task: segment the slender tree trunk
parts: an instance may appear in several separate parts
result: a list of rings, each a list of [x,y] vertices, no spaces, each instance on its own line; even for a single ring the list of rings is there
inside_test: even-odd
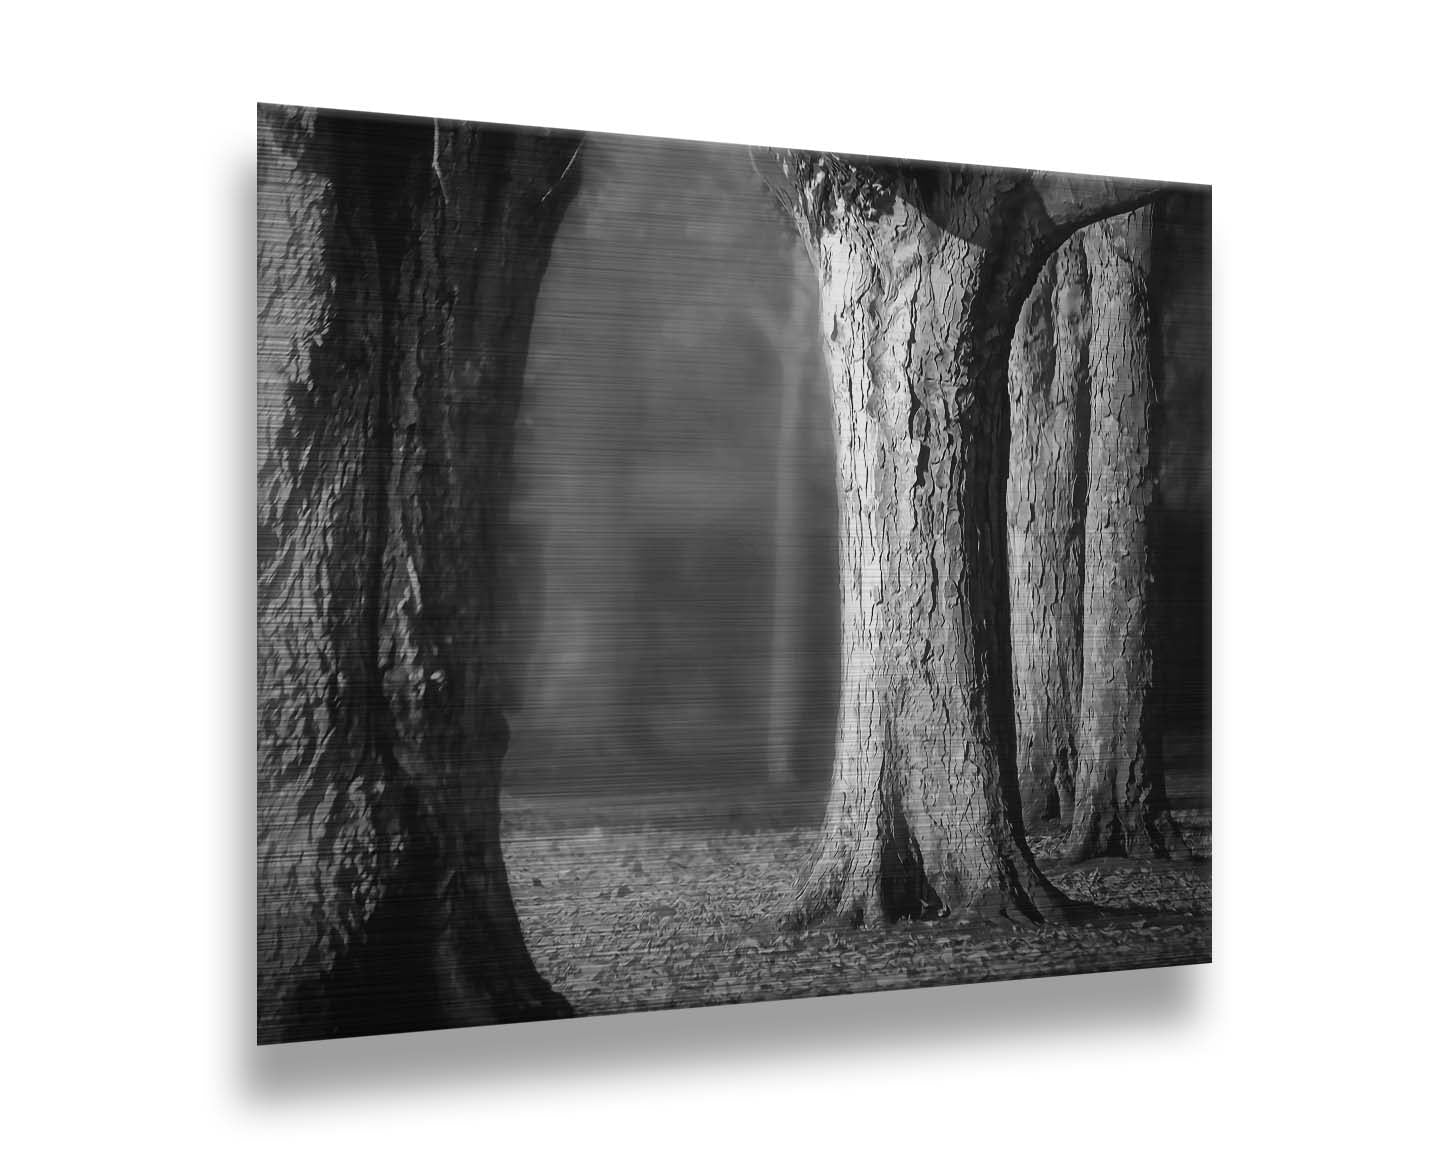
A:
[[[486,1023],[569,1014],[567,1005],[537,973],[525,947],[501,857],[499,783],[507,736],[499,555],[509,500],[513,430],[534,304],[555,228],[578,179],[576,138],[261,106],[259,129],[260,482],[259,487],[259,1032],[262,1041]]]
[[[782,153],[773,185],[800,228],[817,269],[836,420],[843,608],[843,682],[832,790],[822,839],[787,920],[798,925],[834,911],[851,923],[948,914],[1033,920],[1066,915],[1066,900],[1039,873],[1019,831],[1005,533],[1009,408],[1006,384],[1010,341],[1021,306],[1047,257],[1078,227],[1155,193],[1063,176],[1047,187],[1040,174],[959,169],[878,168],[830,156]]]
[[[1078,723],[1080,759],[1076,780],[1075,808],[1065,856],[1073,862],[1098,855],[1165,856],[1186,852],[1169,815],[1159,751],[1158,704],[1152,647],[1153,569],[1150,536],[1156,477],[1151,443],[1156,401],[1150,358],[1148,284],[1154,209],[1146,207],[1098,223],[1084,231],[1085,253],[1090,268],[1093,316],[1084,603],[1085,669]]]
[[[1083,568],[1089,402],[1090,308],[1088,274],[1081,232],[1076,234],[1047,262],[1020,315],[1010,353],[1011,445],[1008,491],[1010,586],[1015,676],[1018,772],[1023,823],[1028,831],[1048,820],[1071,820],[1077,748],[1076,726],[1083,669]]]

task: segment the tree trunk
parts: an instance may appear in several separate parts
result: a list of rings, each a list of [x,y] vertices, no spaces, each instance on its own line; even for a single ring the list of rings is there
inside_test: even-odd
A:
[[[578,178],[576,138],[262,106],[259,115],[259,364],[260,410],[258,691],[259,703],[259,1032],[262,1042],[568,1015],[568,1007],[537,973],[525,947],[501,857],[499,783],[507,736],[500,554],[509,498],[513,431],[534,304],[556,226]]]
[[[850,923],[950,914],[1035,920],[1066,915],[1067,901],[1039,873],[1019,831],[1005,533],[1009,409],[1006,385],[1009,347],[1019,310],[1046,259],[1078,226],[1154,195],[1154,190],[1042,174],[961,169],[878,167],[831,156],[783,153],[769,162],[780,171],[771,182],[798,225],[817,269],[836,421],[843,609],[843,671],[835,772],[822,839],[787,920],[799,925],[834,911]]]
[[[1088,274],[1081,234],[1077,233],[1047,262],[1020,315],[1010,352],[1011,443],[1008,491],[1009,567],[1015,678],[1018,773],[1022,816],[1027,831],[1049,820],[1071,820],[1078,746],[1075,728],[1083,670],[1083,569],[1089,400],[1090,308]]]
[[[1153,211],[1149,206],[1093,225],[1083,235],[1090,270],[1093,316],[1090,358],[1091,390],[1084,598],[1085,670],[1078,723],[1080,759],[1071,829],[1065,855],[1072,862],[1099,855],[1166,856],[1186,851],[1169,815],[1159,751],[1158,704],[1152,648],[1153,572],[1150,536],[1156,477],[1151,445],[1156,403],[1150,360],[1148,284]]]

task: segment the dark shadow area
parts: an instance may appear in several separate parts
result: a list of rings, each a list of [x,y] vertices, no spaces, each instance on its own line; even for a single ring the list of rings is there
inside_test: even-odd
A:
[[[1211,735],[1211,470],[1212,450],[1211,385],[1211,198],[1208,191],[1166,195],[1157,205],[1152,293],[1153,366],[1159,394],[1159,488],[1153,523],[1157,611],[1156,662],[1166,786],[1171,803],[1179,809],[1210,806]]]

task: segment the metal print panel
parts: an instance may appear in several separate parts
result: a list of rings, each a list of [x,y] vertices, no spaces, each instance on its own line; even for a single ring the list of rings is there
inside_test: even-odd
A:
[[[1210,954],[1209,582],[1210,197],[1205,187],[261,105],[258,120],[258,1037],[263,1043],[1208,961]]]

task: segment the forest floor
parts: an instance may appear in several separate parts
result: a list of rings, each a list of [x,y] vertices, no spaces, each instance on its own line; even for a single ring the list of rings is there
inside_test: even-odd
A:
[[[1104,859],[1066,868],[1058,862],[1059,836],[1036,836],[1029,842],[1044,873],[1067,894],[1104,910],[1080,926],[993,926],[941,920],[856,928],[825,924],[803,931],[781,931],[776,922],[806,864],[819,827],[766,827],[765,816],[739,811],[722,818],[659,809],[649,812],[592,800],[563,805],[507,798],[504,852],[527,943],[540,971],[582,1016],[1202,962],[1210,959],[1211,914],[1210,813],[1203,809],[1180,809],[1174,814],[1195,859],[1181,863]]]

